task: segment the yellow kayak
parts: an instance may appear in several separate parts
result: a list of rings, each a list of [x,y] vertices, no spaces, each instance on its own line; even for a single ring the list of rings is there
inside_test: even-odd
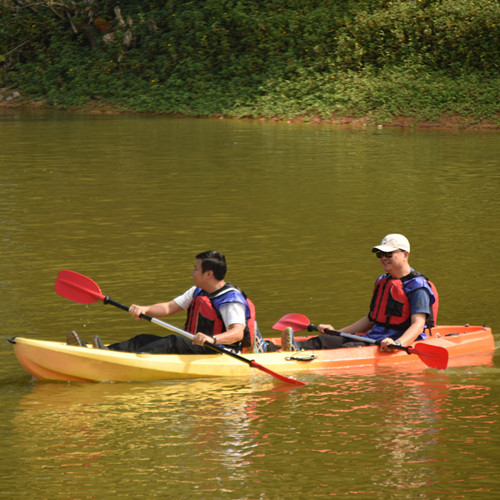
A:
[[[63,342],[47,341],[17,337],[10,340],[20,363],[26,371],[38,380],[52,380],[98,382],[153,381],[175,379],[188,379],[218,377],[247,377],[257,372],[250,365],[225,354],[203,355],[149,354],[128,353],[84,347],[70,346]],[[424,369],[425,365],[417,355],[408,355],[405,351],[381,352],[377,346],[367,346],[326,350],[292,352],[254,353],[240,355],[280,374],[288,374],[304,372],[323,372],[331,370],[362,368],[372,369],[378,366],[406,366],[411,364]],[[445,348],[449,354],[449,366],[484,364],[492,363],[494,348],[494,339],[490,328],[481,326],[447,326],[438,326],[433,329],[433,336],[417,345],[427,344]],[[273,343],[280,344],[280,338],[272,338]],[[308,337],[296,337],[296,340],[304,340]]]

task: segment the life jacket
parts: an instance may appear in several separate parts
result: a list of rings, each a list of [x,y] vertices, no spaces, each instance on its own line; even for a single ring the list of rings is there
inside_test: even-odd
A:
[[[387,274],[380,276],[375,283],[369,314],[369,319],[380,325],[393,328],[403,331],[411,325],[410,302],[408,298],[408,293],[419,288],[424,288],[429,291],[431,298],[431,309],[425,327],[431,329],[436,323],[439,304],[439,298],[435,285],[424,276],[416,271],[412,270],[411,273],[401,279],[395,279]]]
[[[246,305],[246,321],[243,340],[230,345],[239,348],[248,347],[253,344],[256,329],[255,324],[255,307],[252,301],[237,287],[227,282],[222,288],[211,294],[208,294],[198,287],[194,293],[193,300],[188,309],[185,330],[193,334],[200,332],[210,336],[214,336],[226,331],[226,327],[219,312],[220,307],[231,302],[238,302]]]

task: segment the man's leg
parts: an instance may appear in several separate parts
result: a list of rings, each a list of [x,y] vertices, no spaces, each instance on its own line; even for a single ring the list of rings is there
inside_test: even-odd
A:
[[[207,347],[195,345],[193,344],[191,339],[182,336],[174,335],[169,335],[171,336],[162,337],[151,342],[141,347],[137,352],[159,354],[215,354],[217,352]]]
[[[348,340],[344,338],[339,336],[325,334],[321,334],[305,341],[301,341],[297,342],[300,349],[309,350],[318,350],[333,349],[340,348]]]
[[[157,341],[164,338],[156,335],[146,334],[141,334],[127,340],[117,343],[112,344],[108,346],[109,349],[118,351],[127,352],[141,352],[140,350],[145,346],[152,342]]]

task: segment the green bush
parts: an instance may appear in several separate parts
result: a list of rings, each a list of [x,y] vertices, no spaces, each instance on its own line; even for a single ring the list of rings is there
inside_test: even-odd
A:
[[[499,37],[500,13],[498,3],[486,0],[443,0],[439,2],[421,2],[417,1],[389,2],[388,7],[372,13],[360,12],[345,27],[339,39],[337,54],[337,63],[341,68],[358,69],[368,66],[382,68],[388,65],[422,64],[432,70],[446,71],[452,74],[459,74],[467,70],[481,70],[488,74],[498,73],[500,61],[500,41]]]
[[[213,0],[198,2],[179,0],[138,2],[134,0],[84,0],[33,3],[28,0],[0,0],[0,87],[16,86],[30,97],[47,99],[47,104],[60,107],[81,106],[90,100],[101,100],[129,110],[200,115],[224,114],[234,116],[330,116],[335,113],[365,115],[386,119],[397,114],[437,116],[443,113],[460,113],[498,120],[499,26],[500,8],[498,2],[483,0],[410,0],[395,2],[383,0],[359,1],[349,0]]]

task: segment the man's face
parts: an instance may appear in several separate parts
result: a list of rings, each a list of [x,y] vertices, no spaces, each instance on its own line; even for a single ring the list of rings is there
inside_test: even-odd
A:
[[[380,258],[380,262],[385,272],[391,274],[396,274],[396,271],[403,268],[407,261],[408,256],[407,252],[400,250],[396,250],[398,251],[387,253],[381,252],[377,252],[377,256],[381,255]]]
[[[202,263],[201,259],[197,259],[195,262],[194,267],[192,273],[194,284],[199,288],[205,289],[204,288],[203,284],[204,285],[208,276],[211,271],[206,271],[208,272],[203,273],[202,268]]]

